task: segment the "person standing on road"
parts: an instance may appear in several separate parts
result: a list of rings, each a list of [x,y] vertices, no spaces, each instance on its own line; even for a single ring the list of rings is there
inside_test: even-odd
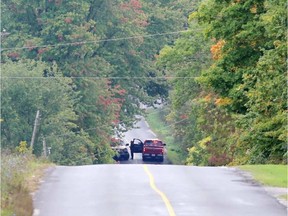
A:
[[[135,146],[134,142],[134,138],[130,143],[130,149],[131,157],[132,161],[134,157],[134,144]]]

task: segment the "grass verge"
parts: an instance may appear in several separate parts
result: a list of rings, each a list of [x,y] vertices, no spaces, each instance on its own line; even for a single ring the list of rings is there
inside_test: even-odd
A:
[[[287,165],[242,165],[244,166],[239,166],[240,169],[250,172],[255,179],[264,185],[269,186],[276,187],[280,187],[287,188]]]
[[[19,216],[29,216],[33,214],[33,203],[31,193],[35,191],[38,187],[39,183],[39,179],[43,176],[44,170],[48,167],[52,165],[46,161],[42,159],[37,159],[32,155],[28,153],[20,154],[2,153],[1,156],[1,215],[6,216],[16,215]]]
[[[159,138],[165,142],[166,143],[167,155],[168,159],[172,164],[183,165],[185,162],[185,154],[181,149],[180,147],[175,144],[176,142],[174,139],[172,135],[171,127],[166,123],[165,118],[165,112],[161,109],[156,109],[158,110],[153,109],[149,109],[146,113],[147,113],[146,118],[145,118],[149,125],[151,129],[157,136]]]

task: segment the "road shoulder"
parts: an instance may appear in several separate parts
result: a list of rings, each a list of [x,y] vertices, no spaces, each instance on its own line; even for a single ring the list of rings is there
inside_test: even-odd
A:
[[[266,192],[271,196],[278,200],[278,202],[287,207],[288,209],[288,199],[287,201],[288,193],[288,188],[266,186],[255,180],[250,172],[246,171],[240,169],[235,167],[236,168],[233,168],[235,171],[236,172],[240,175],[248,182],[255,185],[260,185],[258,186],[263,187]]]

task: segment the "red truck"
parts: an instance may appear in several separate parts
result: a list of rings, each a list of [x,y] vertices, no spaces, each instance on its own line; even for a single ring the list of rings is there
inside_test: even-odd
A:
[[[154,159],[159,161],[162,162],[164,161],[164,146],[167,145],[160,140],[158,139],[148,139],[144,141],[143,145],[142,160],[145,161],[148,159]]]

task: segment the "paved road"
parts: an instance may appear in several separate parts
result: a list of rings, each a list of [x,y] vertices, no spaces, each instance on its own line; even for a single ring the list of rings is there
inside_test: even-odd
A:
[[[115,165],[97,165],[73,167],[69,167],[59,166],[53,169],[42,184],[40,189],[35,196],[35,211],[34,216],[116,216],[148,216],[228,216],[287,216],[286,208],[282,205],[274,198],[267,194],[263,188],[248,181],[232,168],[212,167],[201,167],[166,165],[151,165],[135,164],[127,165],[117,164]]]
[[[126,164],[104,165],[74,166],[75,167],[57,166],[49,171],[40,188],[34,197],[34,216],[156,216],[268,216],[287,216],[287,209],[271,196],[261,187],[240,174],[236,169],[223,167],[204,167],[184,166],[153,164],[141,164],[141,159],[137,160],[129,160]],[[142,138],[143,132],[137,129],[134,135],[131,131],[125,136],[129,140],[135,137]],[[142,125],[145,129],[145,122],[141,122]]]
[[[148,124],[143,117],[138,117],[141,119],[135,125],[135,129],[133,129],[124,133],[124,138],[125,143],[128,143],[135,138],[139,139],[143,141],[146,139],[148,139],[157,138],[156,134],[151,130]],[[134,153],[134,160],[129,159],[128,161],[122,161],[119,163],[124,164],[170,164],[170,163],[167,159],[166,154],[166,150],[165,148],[164,161],[162,162],[148,162],[150,161],[143,162],[142,159],[142,154],[140,153]],[[164,142],[166,141],[164,140],[163,140]]]
[[[135,127],[136,128],[129,131],[127,131],[124,135],[124,140],[127,144],[128,143],[134,138],[137,138],[141,140],[143,140],[151,138],[156,138],[156,134],[150,129],[148,124],[145,120],[144,118],[139,116],[140,120],[134,125]]]

